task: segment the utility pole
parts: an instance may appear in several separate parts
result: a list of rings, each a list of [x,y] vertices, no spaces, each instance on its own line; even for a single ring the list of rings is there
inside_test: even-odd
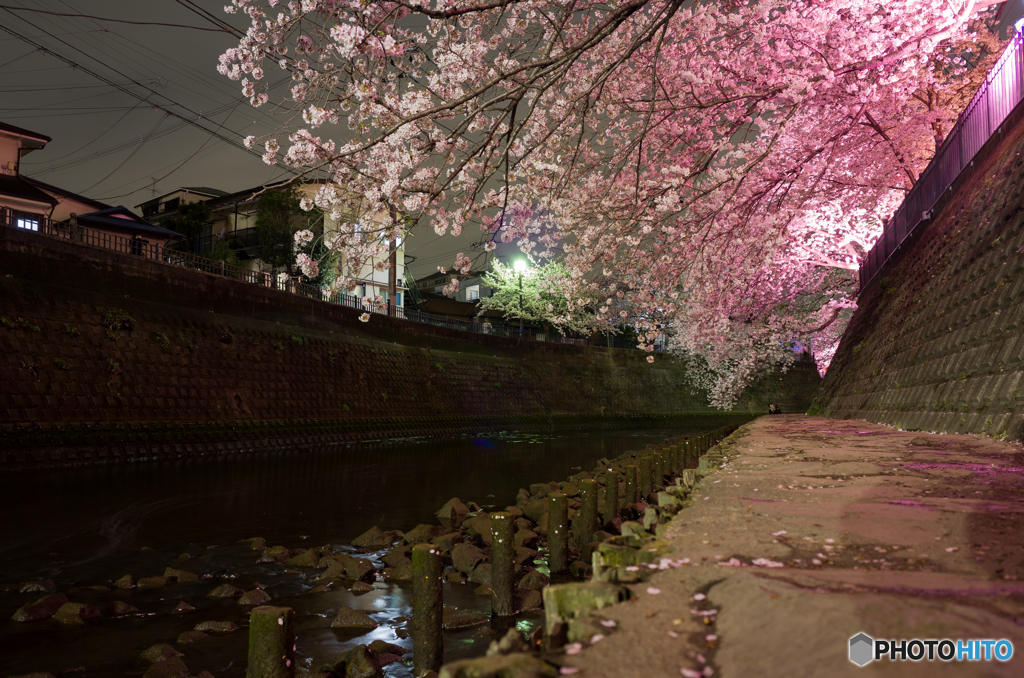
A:
[[[397,240],[395,232],[398,219],[397,210],[392,204],[390,207],[390,215],[392,223],[392,236],[389,243],[390,254],[389,259],[388,306],[388,316],[397,316]]]

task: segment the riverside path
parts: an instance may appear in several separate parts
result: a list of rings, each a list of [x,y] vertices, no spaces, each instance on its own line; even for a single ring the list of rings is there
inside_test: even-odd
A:
[[[707,472],[692,494],[693,502],[672,520],[665,533],[676,550],[670,557],[690,564],[663,570],[644,583],[631,586],[634,600],[601,611],[616,626],[565,660],[562,672],[590,677],[695,676],[1019,676],[1024,675],[1024,458],[1021,445],[972,436],[904,432],[860,421],[786,415],[760,418],[742,427],[712,450],[725,455],[723,467]],[[849,660],[850,639],[860,633],[877,640],[1005,639],[1013,644],[1014,654],[1008,661],[872,660],[863,669]]]

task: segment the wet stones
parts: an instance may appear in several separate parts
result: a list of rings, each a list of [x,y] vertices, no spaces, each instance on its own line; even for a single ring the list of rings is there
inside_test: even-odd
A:
[[[491,532],[491,518],[487,513],[483,513],[467,519],[462,523],[462,528],[473,541],[480,543],[482,542],[485,546],[490,546],[492,541]]]
[[[482,550],[476,546],[466,543],[461,543],[454,546],[451,551],[453,565],[455,569],[467,575],[471,574],[478,564],[487,559],[487,554]]]
[[[237,602],[241,605],[263,605],[271,600],[271,598],[264,590],[257,588],[241,594]]]
[[[474,610],[466,610],[445,606],[442,615],[442,628],[445,630],[455,630],[473,627],[487,622],[487,617],[484,613]]]
[[[412,562],[408,557],[404,557],[392,566],[385,568],[382,573],[385,580],[399,582],[410,582],[412,579]]]
[[[343,678],[379,678],[384,675],[382,669],[383,663],[377,655],[365,645],[360,644],[337,656],[329,663],[322,668],[323,672]]]
[[[376,629],[378,626],[377,622],[365,614],[352,608],[343,606],[340,609],[335,618],[331,623],[331,627],[341,632],[351,634],[360,635]]]
[[[210,637],[205,632],[193,630],[182,632],[177,638],[176,642],[183,645],[192,644],[208,637]]]
[[[139,611],[136,607],[122,601],[115,601],[105,609],[108,615],[114,616],[118,616],[136,613]]]
[[[411,546],[419,543],[430,542],[436,538],[441,536],[445,533],[443,528],[435,525],[420,524],[408,532],[405,533],[403,539],[405,544]]]
[[[126,574],[114,582],[114,587],[122,589],[130,589],[134,587],[133,577],[129,574]]]
[[[20,593],[52,593],[57,590],[52,580],[46,578],[45,580],[37,581],[24,582],[19,585],[17,591]]]
[[[55,593],[42,597],[31,603],[26,604],[20,607],[11,618],[17,622],[31,622],[49,618],[55,615],[58,610],[64,605],[68,603],[68,599],[64,594],[58,593]]]
[[[287,561],[291,556],[289,551],[286,547],[278,545],[264,550],[261,553],[257,562],[260,563],[283,562]]]
[[[244,594],[243,590],[230,584],[222,584],[207,594],[208,597],[217,598],[234,598]]]
[[[143,577],[136,582],[136,587],[140,589],[148,589],[163,588],[169,585],[172,581],[171,577],[162,576]]]
[[[239,627],[234,623],[227,621],[207,621],[197,624],[194,628],[194,630],[210,633],[228,633],[236,631]]]
[[[199,576],[193,573],[178,569],[168,567],[165,569],[164,576],[175,580],[180,584],[195,583],[199,581]]]
[[[79,625],[84,624],[86,619],[96,618],[101,616],[101,612],[99,608],[89,605],[68,602],[59,608],[53,616],[55,620],[64,625]]]
[[[149,663],[154,663],[172,657],[181,657],[181,653],[171,646],[167,644],[155,644],[143,651],[140,655],[141,659]]]
[[[433,538],[430,543],[437,547],[444,553],[452,553],[455,546],[463,541],[463,535],[458,532],[450,532],[437,537]]]
[[[385,532],[375,525],[365,532],[356,538],[352,540],[351,545],[357,548],[371,550],[381,549],[389,546],[395,542],[399,536],[394,532]]]
[[[300,553],[292,557],[285,561],[285,565],[289,567],[300,567],[313,568],[317,567],[322,556],[324,549],[318,548],[311,548]]]
[[[457,497],[450,500],[435,514],[441,524],[445,529],[450,531],[459,528],[469,512],[468,507]]]
[[[560,669],[531,654],[523,653],[511,653],[506,655],[499,654],[488,657],[458,661],[447,664],[441,668],[438,678],[557,678]]]

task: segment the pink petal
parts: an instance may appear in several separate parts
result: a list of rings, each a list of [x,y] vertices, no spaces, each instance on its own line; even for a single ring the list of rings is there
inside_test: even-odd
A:
[[[653,587],[648,587],[646,590],[647,593],[651,595],[656,595],[661,593],[660,589]]]

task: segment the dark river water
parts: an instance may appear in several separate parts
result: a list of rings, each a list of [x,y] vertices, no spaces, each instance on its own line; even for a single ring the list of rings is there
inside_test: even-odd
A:
[[[205,669],[217,677],[245,675],[246,628],[188,645],[175,644],[179,634],[208,619],[246,624],[248,610],[231,599],[211,599],[205,594],[225,582],[246,589],[260,582],[276,604],[295,608],[299,665],[314,668],[353,645],[379,639],[411,648],[411,639],[401,640],[395,632],[410,612],[408,587],[378,581],[373,592],[355,595],[343,589],[309,594],[318,571],[286,572],[284,565],[255,563],[259,555],[239,540],[255,537],[292,549],[328,545],[343,546],[372,526],[408,530],[420,523],[436,523],[433,514],[451,497],[499,508],[512,503],[520,486],[562,479],[597,461],[673,437],[729,424],[723,417],[689,420],[683,428],[510,435],[425,442],[395,442],[242,456],[14,472],[0,478],[0,585],[49,578],[72,601],[106,608],[116,600],[136,606],[140,613],[116,618],[107,614],[80,627],[65,627],[53,620],[19,624],[9,619],[20,606],[39,597],[41,593],[0,592],[0,676],[44,671],[72,676],[140,675],[148,666],[138,655],[156,642],[175,645],[193,676]],[[480,655],[506,623],[445,634],[445,660]],[[138,578],[161,575],[168,566],[207,576],[194,584],[173,584],[161,589],[114,589],[111,584],[126,573]],[[375,631],[357,638],[341,636],[329,627],[340,605],[362,610],[381,624]],[[475,584],[445,586],[445,604],[489,612],[489,598],[474,595]],[[527,631],[537,625],[541,614],[524,614],[512,621]],[[387,666],[388,676],[411,676],[411,665],[400,663]],[[197,608],[193,612],[170,614],[181,600]]]

